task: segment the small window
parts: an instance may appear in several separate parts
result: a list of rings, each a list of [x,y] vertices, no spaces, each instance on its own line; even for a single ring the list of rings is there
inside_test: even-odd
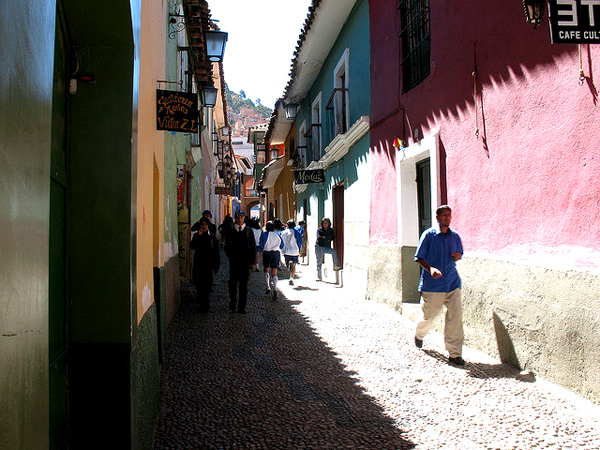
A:
[[[312,160],[316,161],[320,160],[322,153],[322,148],[321,141],[322,143],[321,122],[321,111],[322,95],[320,93],[312,104],[311,111],[311,125],[307,131],[307,137],[311,137],[312,149]]]
[[[345,133],[349,127],[349,122],[348,84],[349,49],[346,49],[343,55],[337,65],[334,74],[334,86],[335,86],[333,107],[334,111],[335,135]]]
[[[416,164],[416,171],[418,212],[419,228],[419,235],[432,226],[431,207],[431,186],[430,163],[430,159],[428,158],[422,161],[421,161]]]
[[[297,149],[300,161],[300,168],[305,168],[309,165],[307,154],[307,141],[305,136],[306,132],[306,123],[303,123],[300,127],[298,137],[298,144]]]
[[[430,73],[430,21],[429,0],[400,0],[398,7],[400,11],[402,28],[400,36],[402,41],[402,60],[403,86],[405,92],[413,88],[423,81]]]

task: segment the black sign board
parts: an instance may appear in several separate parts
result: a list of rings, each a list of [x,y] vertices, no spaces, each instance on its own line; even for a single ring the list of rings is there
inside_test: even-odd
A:
[[[231,187],[215,186],[215,194],[218,195],[232,195],[233,193],[233,191]]]
[[[296,184],[320,183],[325,181],[324,171],[322,169],[310,170],[306,170],[303,169],[299,170],[294,170],[294,175]]]
[[[553,44],[566,43],[570,44],[575,43],[587,43],[596,44],[600,43],[600,6],[599,2],[592,0],[548,0],[549,9],[551,36],[551,40]]]
[[[198,131],[198,104],[197,95],[192,93],[161,90],[157,90],[157,130],[165,130],[189,133]]]

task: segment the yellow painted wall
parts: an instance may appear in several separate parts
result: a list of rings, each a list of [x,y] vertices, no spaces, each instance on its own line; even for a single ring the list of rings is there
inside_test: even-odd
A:
[[[157,80],[165,80],[165,64],[166,18],[167,14],[165,2],[152,2],[144,1],[142,5],[140,50],[140,76],[138,130],[137,181],[137,245],[136,254],[137,260],[136,273],[138,324],[144,314],[154,301],[154,287],[153,268],[164,266],[163,220],[164,212],[163,200],[164,192],[164,131],[156,131],[156,90],[159,86]],[[173,86],[160,86],[167,89]]]
[[[284,223],[295,217],[295,204],[297,196],[294,192],[292,187],[294,179],[293,172],[293,166],[288,166],[287,164],[290,158],[290,139],[296,137],[296,126],[295,122],[285,140],[285,144],[284,167],[279,176],[273,188],[274,196],[270,200],[277,204],[278,211],[280,195],[283,195],[283,211],[278,213],[279,217]]]

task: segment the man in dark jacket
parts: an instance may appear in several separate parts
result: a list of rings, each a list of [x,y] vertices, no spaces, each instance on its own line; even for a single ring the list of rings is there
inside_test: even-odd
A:
[[[256,247],[253,230],[245,224],[245,214],[242,209],[236,213],[234,224],[227,240],[226,239],[224,250],[229,260],[230,270],[229,290],[230,298],[230,310],[235,312],[237,303],[237,312],[246,313],[248,283],[251,272],[255,268]],[[237,298],[238,286],[239,284],[239,302]]]
[[[220,266],[219,244],[209,229],[210,221],[204,217],[198,221],[199,226],[198,231],[194,234],[190,243],[190,248],[194,250],[193,266],[192,275],[198,298],[202,312],[208,312],[209,308],[209,296],[212,291],[213,279],[213,274],[218,273]]]

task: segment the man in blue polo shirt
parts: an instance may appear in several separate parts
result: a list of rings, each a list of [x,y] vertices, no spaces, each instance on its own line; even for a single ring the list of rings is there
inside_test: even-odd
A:
[[[436,217],[438,225],[425,230],[421,236],[419,244],[415,254],[415,261],[419,263],[422,269],[419,286],[423,315],[423,320],[418,323],[415,334],[415,345],[421,349],[423,345],[423,339],[432,327],[433,321],[438,315],[445,304],[446,312],[444,334],[446,348],[449,353],[449,362],[456,365],[463,366],[465,362],[462,357],[463,334],[461,292],[461,280],[456,268],[456,262],[462,258],[463,250],[462,243],[459,235],[450,228],[451,216],[451,208],[447,205],[442,205],[436,209]]]

